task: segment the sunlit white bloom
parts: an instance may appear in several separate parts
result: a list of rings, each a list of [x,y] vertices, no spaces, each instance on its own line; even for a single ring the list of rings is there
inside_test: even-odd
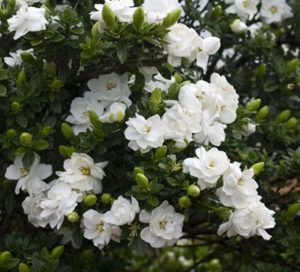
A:
[[[97,99],[102,102],[103,101],[112,103],[115,102],[123,102],[128,107],[131,103],[129,97],[131,93],[128,84],[128,77],[127,73],[120,76],[115,73],[101,75],[100,74],[98,78],[89,80],[87,84],[90,90],[95,94]]]
[[[170,246],[174,245],[177,241],[183,234],[182,229],[183,227],[184,215],[175,212],[174,206],[169,205],[168,201],[164,201],[160,206],[156,208],[150,213],[144,210],[141,211],[139,220],[143,223],[149,223],[149,226],[143,229],[140,235],[141,239],[148,243],[155,248],[160,248],[166,246]]]
[[[105,175],[103,169],[107,164],[109,162],[105,162],[95,163],[91,157],[86,154],[82,153],[78,154],[79,153],[73,153],[70,159],[64,160],[64,166],[65,172],[57,171],[56,173],[59,178],[58,180],[68,184],[73,189],[77,190],[81,192],[89,192],[97,194],[102,192],[102,181]]]
[[[234,236],[238,234],[247,238],[256,235],[262,236],[264,240],[269,240],[271,237],[266,231],[265,229],[273,228],[275,225],[275,221],[273,217],[275,212],[267,208],[263,203],[259,202],[254,202],[249,207],[242,209],[238,209],[233,212],[230,216],[229,221],[221,224],[218,231],[218,235],[221,235],[226,232],[228,237]]]
[[[83,235],[87,240],[92,240],[94,245],[100,249],[109,244],[110,240],[113,240],[120,243],[121,229],[117,226],[113,225],[106,222],[103,214],[101,214],[94,210],[90,209],[83,214],[82,226],[83,230]]]
[[[286,2],[286,0],[262,0],[262,4],[261,11],[260,10],[261,15],[267,23],[280,22],[285,19],[293,16],[291,8]]]
[[[157,0],[145,0],[142,6],[144,11],[145,11],[147,22],[152,24],[153,23],[157,24],[162,22],[165,17],[166,17],[168,13],[177,9],[181,9],[181,7],[177,0],[163,0],[165,1]]]
[[[105,112],[100,118],[101,121],[104,122],[111,123],[115,122],[119,122],[123,120],[125,116],[126,106],[125,104],[118,102],[113,102],[108,108]]]
[[[47,178],[52,175],[52,166],[50,165],[40,163],[40,157],[37,153],[35,155],[34,161],[30,169],[26,169],[22,162],[23,156],[17,156],[14,161],[14,164],[10,165],[6,170],[5,174],[5,178],[12,180],[18,180],[17,184],[15,188],[15,193],[19,195],[20,189],[30,194],[38,194],[45,190],[49,187],[43,180]]]
[[[243,33],[247,31],[248,28],[246,24],[239,19],[235,19],[230,25],[230,27],[232,31],[233,32],[237,34]]]
[[[172,79],[167,79],[163,77],[160,73],[159,73],[155,75],[154,78],[149,81],[145,84],[145,89],[146,91],[151,93],[153,90],[157,88],[164,92],[167,92],[170,86],[174,83],[175,83],[175,78],[173,77],[170,78]]]
[[[112,205],[111,210],[105,213],[104,216],[106,222],[112,224],[119,226],[125,225],[127,224],[131,224],[135,218],[136,214],[140,211],[139,205],[137,201],[134,197],[131,197],[131,201],[128,200],[121,196],[119,196],[117,200],[114,201]]]
[[[80,97],[75,98],[72,102],[70,112],[72,114],[67,117],[66,121],[69,122],[74,125],[73,128],[74,134],[77,135],[82,132],[86,132],[87,130],[92,128],[92,125],[89,116],[89,112],[95,112],[99,117],[103,115],[105,103],[102,103],[98,102],[96,93],[90,92],[85,92],[83,97],[84,98]]]
[[[81,194],[76,192],[71,188],[69,184],[63,182],[57,181],[53,181],[50,189],[47,193],[46,197],[40,202],[40,206],[42,210],[40,216],[42,219],[46,219],[51,228],[55,228],[59,229],[64,221],[64,217],[68,215],[73,212],[79,201],[81,200],[82,196]]]
[[[48,23],[48,22],[45,18],[45,8],[27,7],[26,5],[22,5],[19,9],[15,15],[7,20],[9,26],[8,29],[11,33],[15,31],[14,39],[16,40],[25,35],[29,32],[35,32],[43,30],[45,30]]]
[[[13,67],[18,66],[22,64],[22,59],[21,57],[22,53],[28,53],[32,54],[33,53],[33,49],[26,50],[22,50],[20,49],[15,52],[11,52],[9,53],[10,55],[9,57],[5,57],[4,60],[4,61],[8,66]]]
[[[254,179],[253,180],[254,172],[252,168],[244,171],[240,170],[240,163],[234,162],[236,163],[231,164],[229,168],[223,176],[223,186],[219,188],[216,193],[220,199],[221,203],[226,206],[235,208],[239,209],[248,207],[252,202],[256,202],[260,200],[257,191],[258,185]]]
[[[124,133],[127,140],[129,140],[129,147],[135,151],[139,150],[143,153],[147,152],[152,148],[157,148],[163,145],[164,139],[164,127],[161,120],[159,115],[155,115],[147,119],[137,113],[135,118],[130,118],[126,123],[128,127],[126,129]]]
[[[198,185],[203,189],[210,188],[215,186],[218,180],[227,170],[229,166],[229,160],[225,152],[221,151],[220,152],[217,148],[213,148],[207,151],[202,147],[195,150],[197,158],[188,158],[184,160],[183,165],[183,172],[188,173],[192,176],[198,178]]]

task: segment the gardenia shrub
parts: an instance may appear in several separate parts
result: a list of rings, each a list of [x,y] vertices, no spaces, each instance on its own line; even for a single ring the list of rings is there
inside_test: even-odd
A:
[[[270,201],[270,195],[276,193],[275,187],[267,193],[257,180],[267,162],[267,155],[250,159],[244,151],[253,147],[248,140],[258,126],[258,135],[264,134],[269,107],[263,107],[255,92],[243,90],[234,74],[240,69],[231,67],[245,56],[229,42],[233,40],[242,47],[246,39],[257,39],[264,24],[278,24],[294,15],[291,8],[285,1],[218,1],[214,3],[170,0],[158,1],[106,0],[103,4],[92,1],[54,1],[2,0],[0,4],[1,31],[0,92],[1,151],[0,232],[0,268],[4,271],[151,271],[155,266],[144,267],[143,258],[148,258],[158,249],[166,255],[172,247],[202,246],[204,241],[212,241],[205,253],[194,252],[193,263],[189,262],[190,249],[176,252],[182,259],[180,263],[191,271],[203,262],[212,260],[222,252],[214,244],[243,246],[250,238],[267,245],[275,228],[275,211],[281,212],[280,204]],[[281,121],[282,116],[276,119],[276,123],[290,122],[284,127],[292,131],[290,143],[299,139],[297,118]],[[298,88],[300,63],[293,59],[291,66],[294,88]],[[291,221],[300,209],[296,203],[283,214]],[[216,27],[224,27],[231,34],[229,38],[209,26],[210,22]],[[232,64],[225,57],[226,50],[233,50]],[[277,38],[266,32],[265,36],[273,41]],[[167,261],[161,270],[169,272]],[[261,76],[262,71],[261,65],[255,70]],[[249,21],[256,25],[250,30]],[[292,52],[292,48],[286,47],[286,52]]]

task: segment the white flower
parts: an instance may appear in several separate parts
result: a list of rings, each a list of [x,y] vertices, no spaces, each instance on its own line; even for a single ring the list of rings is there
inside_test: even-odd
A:
[[[246,24],[239,19],[235,19],[230,25],[230,27],[232,31],[233,32],[237,34],[243,33],[247,31],[248,28]]]
[[[38,194],[45,190],[49,187],[43,180],[47,178],[52,175],[52,166],[45,164],[40,164],[40,157],[37,153],[35,155],[34,161],[30,169],[25,168],[22,161],[23,157],[21,156],[17,156],[14,161],[14,164],[10,165],[6,170],[5,174],[5,178],[12,180],[18,180],[15,190],[15,193],[19,195],[20,189],[31,194]]]
[[[143,153],[147,152],[152,148],[157,148],[163,145],[164,139],[164,128],[161,120],[159,115],[155,115],[147,119],[137,113],[135,118],[130,118],[126,123],[128,126],[124,133],[127,140],[130,140],[129,145],[130,148],[135,151],[139,150]]]
[[[132,223],[135,218],[136,214],[140,211],[139,205],[137,201],[134,197],[131,197],[131,202],[121,196],[119,196],[117,200],[114,201],[112,205],[111,210],[105,213],[104,216],[106,222],[112,224],[119,226],[125,225],[128,224],[128,225]]]
[[[113,240],[117,242],[120,242],[121,230],[118,226],[115,226],[106,222],[104,218],[104,215],[97,212],[97,211],[90,209],[83,214],[82,226],[83,230],[83,235],[86,239],[91,240],[92,240],[94,245],[100,249],[109,244],[110,240]]]
[[[43,30],[45,30],[48,23],[46,19],[45,18],[45,9],[43,8],[29,7],[25,6],[21,6],[17,12],[14,16],[7,20],[9,26],[8,29],[11,32],[15,31],[14,39],[16,40],[25,35],[29,32],[35,32]]]
[[[220,152],[217,148],[213,148],[207,151],[202,147],[195,150],[196,154],[198,158],[188,158],[184,160],[183,165],[183,172],[188,173],[192,176],[198,178],[198,185],[203,189],[210,188],[215,186],[218,180],[225,172],[229,166],[229,160],[225,152],[221,151]]]
[[[131,102],[129,98],[131,92],[128,86],[128,77],[127,73],[120,76],[115,73],[110,73],[112,74],[101,75],[100,74],[98,78],[89,80],[87,84],[90,90],[95,93],[96,96],[99,101],[104,101],[112,103],[113,102],[123,102],[126,106],[130,106]]]
[[[228,170],[223,176],[223,186],[217,189],[216,193],[220,199],[221,203],[226,206],[233,207],[238,209],[245,208],[251,204],[252,202],[256,202],[260,200],[257,191],[258,185],[254,179],[253,180],[254,172],[252,168],[244,171],[241,171],[240,167],[240,163],[234,162],[236,163],[231,164]]]
[[[102,181],[105,175],[103,169],[107,164],[109,162],[94,163],[94,161],[91,157],[86,154],[82,153],[78,154],[79,153],[73,153],[70,159],[64,160],[64,167],[65,171],[63,172],[57,171],[56,173],[59,178],[58,180],[68,184],[73,189],[79,190],[81,192],[89,192],[97,194],[102,192]]]
[[[261,15],[267,23],[281,22],[283,20],[293,16],[291,8],[286,2],[286,0],[262,0],[262,4],[261,11],[260,10]]]
[[[150,93],[155,89],[157,88],[161,90],[163,92],[167,92],[170,86],[174,83],[175,83],[175,78],[173,77],[170,78],[172,79],[167,79],[163,77],[159,72],[158,74],[156,74],[152,80],[148,81],[145,85],[145,90]]]
[[[69,184],[59,181],[53,181],[50,189],[47,193],[47,196],[40,202],[40,206],[42,210],[40,216],[42,219],[46,219],[51,228],[55,228],[59,229],[64,221],[64,217],[72,213],[77,205],[77,202],[81,201],[82,195],[72,190]]]
[[[91,129],[92,125],[89,118],[89,112],[91,111],[96,113],[99,117],[99,119],[101,115],[103,115],[105,103],[99,103],[97,99],[96,94],[91,92],[85,92],[83,98],[79,97],[75,98],[72,102],[70,112],[72,114],[67,117],[66,121],[71,123],[74,125],[73,128],[74,134],[77,135],[82,132],[86,132],[88,130],[86,129]]]
[[[168,13],[177,9],[181,9],[180,5],[177,0],[163,0],[165,1],[157,0],[145,0],[142,6],[146,14],[147,22],[152,24],[153,23],[157,24],[162,22],[165,17],[166,17]]]
[[[22,64],[22,60],[21,55],[23,53],[28,53],[32,54],[33,53],[33,49],[25,50],[20,50],[20,49],[15,52],[10,52],[10,57],[6,57],[5,56],[4,61],[8,66],[13,67],[18,66]]]
[[[271,237],[266,231],[265,229],[273,228],[275,225],[275,221],[273,217],[275,212],[267,208],[263,203],[259,202],[254,202],[249,207],[242,209],[238,209],[233,212],[230,217],[228,222],[221,224],[218,231],[218,235],[222,235],[223,233],[227,232],[227,236],[230,237],[234,236],[238,234],[247,238],[256,235],[262,236],[265,240],[269,240]]]
[[[148,243],[155,248],[160,248],[166,246],[170,246],[174,245],[179,238],[183,235],[182,229],[183,227],[184,215],[175,212],[174,206],[169,205],[168,201],[164,201],[160,206],[156,208],[150,213],[144,210],[141,211],[140,216],[140,221],[143,223],[149,223],[149,226],[143,229],[140,235],[141,239]]]
[[[243,125],[240,132],[242,135],[247,137],[253,134],[254,132],[255,134],[256,129],[256,125],[251,123],[246,124],[248,125]]]
[[[243,21],[245,21],[249,18],[248,17],[255,15],[257,12],[257,7],[260,1],[261,0],[240,0],[228,1],[228,0],[225,2],[229,3],[230,1],[230,3],[234,2],[226,11],[229,13],[233,13],[239,15]]]
[[[125,104],[118,102],[113,102],[105,112],[100,118],[101,121],[104,122],[111,123],[115,122],[119,122],[123,120],[125,116],[126,106]]]

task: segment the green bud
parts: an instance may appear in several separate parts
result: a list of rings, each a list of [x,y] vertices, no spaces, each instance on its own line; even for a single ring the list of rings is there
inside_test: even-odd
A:
[[[103,193],[100,198],[101,202],[106,205],[111,204],[112,200],[112,198],[111,194],[107,193]]]
[[[41,132],[43,136],[49,136],[52,132],[53,131],[52,127],[48,126],[46,126],[42,128]]]
[[[212,11],[212,16],[213,18],[217,18],[220,17],[223,11],[222,7],[221,5],[217,5]]]
[[[154,156],[154,158],[158,160],[164,158],[166,155],[168,150],[167,146],[164,145],[156,149]]]
[[[142,168],[138,167],[134,167],[134,175],[135,177],[138,173],[143,174],[144,174],[144,170]]]
[[[293,219],[300,210],[300,203],[295,203],[290,205],[289,204],[286,214],[288,218],[289,219]]]
[[[179,198],[178,203],[181,208],[187,208],[191,205],[191,201],[189,197],[187,196],[183,196]]]
[[[141,29],[143,25],[145,20],[145,16],[144,11],[142,7],[138,7],[134,13],[133,18],[133,25],[136,30],[140,30]]]
[[[31,145],[32,144],[32,140],[33,136],[29,133],[27,132],[25,132],[21,134],[19,138],[20,142],[22,146],[27,146],[27,147]]]
[[[62,123],[61,128],[61,130],[63,134],[66,139],[70,139],[74,137],[74,133],[72,127],[70,126],[66,123]]]
[[[22,105],[17,101],[13,101],[11,104],[11,108],[14,113],[17,113],[22,111]]]
[[[116,17],[114,13],[111,8],[110,8],[108,4],[103,5],[102,14],[103,19],[106,24],[108,28],[115,28],[116,26]]]
[[[28,265],[24,263],[20,263],[18,267],[18,271],[21,272],[30,272],[30,269]]]
[[[21,54],[21,57],[23,61],[24,62],[32,65],[36,65],[36,61],[34,57],[33,57],[31,53],[25,52]]]
[[[261,108],[258,112],[257,116],[257,120],[262,121],[266,119],[269,113],[269,107],[267,106],[265,106]]]
[[[98,39],[100,39],[101,35],[100,28],[100,21],[96,22],[93,26],[91,31],[93,38]]]
[[[8,138],[14,138],[15,137],[17,133],[15,129],[8,129],[6,134]]]
[[[246,109],[250,111],[257,111],[260,107],[262,101],[260,100],[262,99],[257,99],[249,101],[246,105]]]
[[[258,163],[257,163],[251,166],[251,167],[254,171],[254,175],[257,176],[264,170],[265,162],[260,162]]]
[[[62,255],[63,254],[65,249],[63,245],[62,245],[55,247],[51,252],[51,254],[50,254],[52,258],[57,259],[59,259]]]
[[[200,192],[200,188],[196,185],[190,185],[187,190],[187,194],[192,197],[196,197],[199,196]]]
[[[162,26],[165,28],[169,28],[173,25],[179,20],[181,13],[181,9],[177,9],[169,13],[168,14],[163,21]]]
[[[265,63],[261,63],[256,69],[255,72],[256,76],[262,76],[266,74],[267,66]]]
[[[5,264],[9,262],[11,260],[12,256],[10,252],[9,251],[5,251],[1,253],[0,256],[0,264]]]
[[[144,174],[138,173],[135,177],[136,180],[138,185],[142,188],[147,189],[149,188],[149,181],[148,179]]]
[[[90,194],[85,196],[83,201],[84,203],[85,204],[90,207],[95,205],[97,202],[97,196],[93,194]]]
[[[72,223],[74,223],[78,222],[80,217],[79,216],[77,212],[74,212],[70,213],[67,217],[68,221]]]
[[[291,111],[287,109],[288,110],[285,110],[279,113],[277,117],[276,116],[276,121],[280,122],[281,123],[282,123],[288,120],[289,116],[290,118]]]
[[[294,117],[290,118],[286,123],[286,128],[289,129],[295,129],[298,123],[298,120]]]
[[[71,146],[67,146],[61,145],[59,147],[59,151],[61,155],[68,157],[69,157],[75,152],[75,148]]]

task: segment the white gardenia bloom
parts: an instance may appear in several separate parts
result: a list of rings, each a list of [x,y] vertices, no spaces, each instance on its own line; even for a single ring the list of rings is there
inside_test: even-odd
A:
[[[14,39],[16,40],[25,35],[29,32],[35,32],[43,30],[45,30],[48,23],[48,22],[45,18],[45,9],[43,8],[29,7],[25,5],[22,5],[19,9],[15,15],[7,20],[9,26],[8,29],[11,32],[15,31]]]
[[[238,209],[233,212],[230,216],[229,221],[221,224],[218,231],[218,235],[222,235],[223,233],[227,232],[227,236],[230,237],[234,236],[238,234],[247,238],[256,235],[262,236],[264,240],[269,240],[271,237],[266,231],[265,229],[273,228],[275,225],[275,221],[273,217],[275,212],[267,208],[263,203],[259,202],[255,202],[246,208],[242,209]]]
[[[121,196],[119,196],[117,200],[114,201],[112,205],[111,210],[107,212],[104,214],[105,222],[115,225],[120,226],[128,224],[128,225],[132,223],[135,218],[136,214],[140,211],[139,205],[137,201],[134,197],[131,197],[131,201],[128,200]]]
[[[29,53],[31,54],[33,53],[33,49],[26,50],[22,50],[20,49],[15,52],[10,52],[9,55],[11,56],[4,58],[4,61],[8,66],[13,67],[21,65],[23,61],[22,62],[21,54],[25,53]]]
[[[195,60],[199,51],[200,41],[201,39],[195,30],[190,28],[183,24],[179,23],[172,26],[170,30],[166,36],[166,42],[165,49],[168,54],[168,61],[172,66],[176,67],[181,64],[181,59],[184,58],[191,62]]]
[[[239,34],[244,33],[246,32],[248,28],[246,24],[239,19],[235,19],[230,25],[230,27],[233,33]]]
[[[102,102],[103,101],[112,103],[115,102],[123,102],[126,106],[130,106],[132,102],[129,98],[131,92],[128,85],[128,77],[127,73],[120,76],[115,73],[101,75],[100,74],[98,78],[89,80],[87,84],[90,90],[95,94],[97,99]]]
[[[165,1],[157,0],[145,0],[142,6],[144,11],[145,11],[146,17],[147,22],[151,24],[153,23],[156,24],[161,23],[166,16],[172,11],[176,10],[177,9],[181,9],[181,7],[177,0],[163,0]]]
[[[113,102],[108,108],[105,112],[100,118],[101,121],[104,122],[111,123],[115,122],[119,122],[123,120],[125,116],[126,109],[126,105],[122,103],[118,102]]]
[[[99,117],[103,115],[105,103],[102,103],[98,102],[96,94],[92,92],[86,92],[85,91],[83,99],[82,97],[78,97],[73,100],[71,104],[70,114],[65,121],[69,122],[74,125],[73,128],[74,134],[77,135],[82,132],[86,132],[87,130],[92,128],[92,124],[91,124],[89,116],[89,112],[95,112]]]
[[[251,203],[259,201],[262,197],[259,197],[257,191],[258,185],[254,179],[253,180],[254,172],[252,168],[244,171],[240,170],[240,163],[234,162],[225,173],[223,176],[223,186],[217,189],[216,193],[220,200],[222,204],[229,207],[233,207],[239,209],[248,207]]]
[[[40,163],[40,156],[37,154],[35,154],[35,158],[33,163],[30,169],[25,169],[22,160],[24,156],[17,156],[14,161],[14,164],[10,165],[6,170],[5,174],[5,178],[12,180],[18,180],[17,184],[15,188],[15,193],[19,195],[20,189],[30,194],[38,194],[45,190],[49,187],[43,180],[47,178],[52,175],[52,166],[50,165]]]
[[[292,10],[290,6],[286,3],[286,0],[262,0],[262,4],[261,11],[260,10],[261,15],[267,24],[268,23],[280,22],[283,20],[287,18],[292,17]]]
[[[57,171],[56,173],[58,177],[58,180],[63,182],[69,185],[73,189],[77,190],[81,192],[86,192],[98,194],[102,192],[102,181],[105,175],[103,169],[109,162],[105,162],[95,163],[91,157],[86,154],[82,153],[73,153],[70,159],[64,160],[64,166],[65,172]]]
[[[42,210],[40,216],[42,219],[46,219],[51,228],[55,228],[60,229],[61,226],[64,220],[64,217],[68,215],[73,212],[79,201],[81,201],[82,195],[76,192],[66,183],[59,181],[52,181],[51,187],[47,193],[46,197],[40,202],[40,206]]]
[[[141,239],[150,244],[154,248],[160,248],[166,246],[170,246],[174,245],[177,241],[183,234],[182,229],[183,227],[184,215],[175,212],[174,206],[169,205],[168,201],[164,201],[160,206],[156,208],[150,213],[144,210],[141,211],[139,220],[143,223],[149,223],[149,226],[143,229],[140,234]]]
[[[197,158],[188,158],[184,160],[183,165],[183,172],[188,173],[192,176],[198,178],[198,184],[202,189],[211,188],[215,186],[219,178],[226,172],[229,167],[229,160],[225,152],[221,151],[220,152],[217,148],[213,148],[207,151],[202,147],[195,150]]]
[[[121,233],[121,229],[117,226],[110,224],[106,222],[103,214],[101,214],[94,210],[90,209],[83,214],[82,226],[83,230],[83,235],[87,240],[92,240],[94,245],[100,249],[109,244],[110,240],[113,240],[117,242],[120,242]]]
[[[257,12],[257,7],[260,1],[261,0],[233,0],[235,1],[230,0],[226,0],[227,3],[233,3],[226,11],[226,12],[235,14],[239,15],[242,20],[245,21],[249,18],[248,17],[255,15]]]
[[[160,116],[157,114],[147,119],[137,113],[135,118],[130,118],[126,123],[128,127],[126,129],[124,133],[127,140],[129,140],[129,147],[135,151],[139,150],[143,153],[149,152],[151,148],[157,148],[162,146],[164,141],[164,127],[161,120]]]

